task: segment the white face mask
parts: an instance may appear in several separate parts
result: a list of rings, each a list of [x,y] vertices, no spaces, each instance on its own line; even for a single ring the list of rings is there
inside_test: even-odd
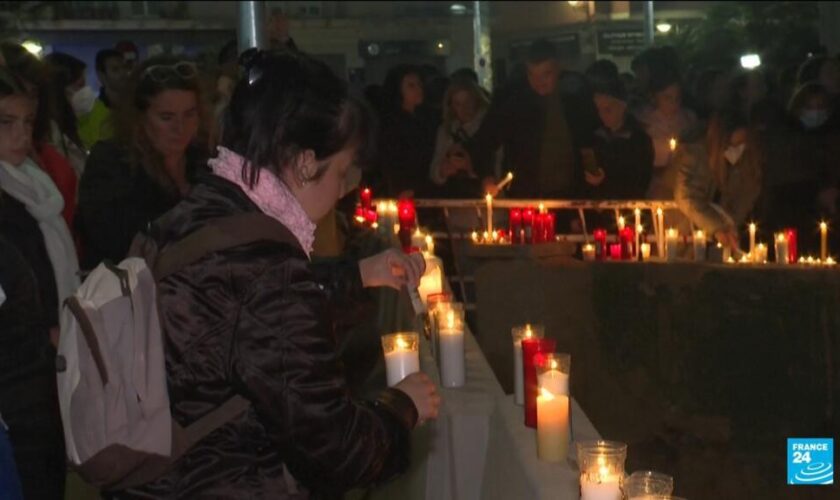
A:
[[[799,118],[806,129],[813,129],[819,127],[828,120],[828,111],[823,109],[817,109],[815,110],[804,110]]]
[[[728,162],[732,165],[736,165],[742,156],[745,149],[746,143],[743,143],[737,146],[730,146],[724,151],[724,156]]]
[[[71,105],[77,117],[85,115],[91,112],[97,98],[97,95],[93,89],[88,86],[84,86],[73,94],[71,98]]]

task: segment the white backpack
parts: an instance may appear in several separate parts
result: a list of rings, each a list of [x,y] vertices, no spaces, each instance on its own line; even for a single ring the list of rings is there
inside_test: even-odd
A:
[[[111,490],[118,490],[146,483],[161,475],[194,444],[214,430],[242,414],[250,405],[246,399],[237,395],[184,429],[172,419],[168,394],[162,331],[158,315],[156,283],[208,254],[262,240],[272,240],[297,245],[297,241],[284,226],[262,214],[252,213],[218,219],[158,253],[156,243],[144,234],[137,235],[128,258],[117,265],[102,263],[94,269],[74,295],[66,300],[60,319],[61,329],[57,362],[58,393],[68,458],[82,477],[93,485]]]

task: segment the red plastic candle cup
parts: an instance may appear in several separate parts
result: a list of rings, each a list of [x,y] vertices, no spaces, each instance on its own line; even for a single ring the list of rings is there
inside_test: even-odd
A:
[[[556,236],[556,226],[555,228],[556,221],[556,217],[554,213],[546,213],[547,225],[547,236],[546,241],[554,242]]]
[[[512,244],[518,244],[520,231],[522,227],[522,212],[519,208],[515,208],[510,210],[509,217],[510,237]]]
[[[405,229],[409,231],[409,234],[414,228],[416,217],[415,206],[413,200],[407,199],[403,199],[398,202],[398,217],[401,231]]]
[[[595,229],[593,232],[593,239],[595,243],[596,255],[596,260],[605,260],[607,256],[607,245],[606,247],[607,234],[606,230],[602,229]]]
[[[545,238],[545,216],[541,213],[535,214],[535,219],[533,233],[533,243],[538,244],[544,242]]]
[[[367,209],[364,216],[365,220],[368,224],[372,224],[377,222],[378,218],[378,215],[376,211],[372,209]]]
[[[787,238],[788,244],[788,264],[796,264],[798,261],[798,251],[797,247],[798,233],[797,229],[793,228],[787,228],[783,230],[783,231]]]
[[[361,204],[363,208],[368,209],[372,207],[372,192],[370,188],[363,188],[360,192],[360,198]]]
[[[635,232],[631,227],[626,227],[620,232],[621,252],[621,256],[622,260],[631,260],[634,254],[635,238]]]
[[[556,347],[556,339],[551,339],[531,337],[522,339],[521,343],[523,360],[523,375],[525,398],[524,414],[526,427],[536,428],[537,418],[537,411],[536,400],[538,393],[537,376],[536,372],[535,359],[536,355],[543,353],[550,353],[555,351]]]
[[[522,217],[523,221],[524,237],[525,243],[529,244],[534,242],[533,241],[534,221],[535,213],[533,208],[527,208],[523,211],[523,215]]]
[[[611,260],[617,261],[622,259],[622,243],[613,243],[609,245],[609,256]]]

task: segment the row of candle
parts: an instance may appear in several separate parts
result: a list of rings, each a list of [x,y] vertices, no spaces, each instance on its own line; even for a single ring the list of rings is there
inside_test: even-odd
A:
[[[514,244],[539,244],[555,241],[556,233],[556,216],[546,210],[542,203],[536,210],[532,207],[522,209],[516,208],[510,210],[509,215],[509,235],[510,241]]]

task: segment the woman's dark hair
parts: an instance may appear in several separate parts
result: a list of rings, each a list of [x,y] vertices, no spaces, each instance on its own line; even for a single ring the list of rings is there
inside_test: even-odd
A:
[[[47,87],[48,76],[46,65],[20,45],[11,41],[3,41],[0,45],[0,50],[6,62],[6,67],[24,83],[28,94],[39,101],[33,128],[33,140],[36,146],[47,139],[50,127],[50,113],[53,108],[50,98],[50,93]]]
[[[11,96],[18,95],[30,95],[27,91],[25,83],[19,76],[0,65],[0,99]]]
[[[422,76],[418,67],[411,65],[399,65],[389,70],[383,84],[382,99],[383,110],[386,112],[394,112],[402,108],[402,83],[405,77],[411,75],[415,75],[422,81]]]
[[[661,67],[654,71],[651,72],[651,76],[649,90],[652,96],[665,90],[672,85],[681,85],[681,80],[679,72],[676,69],[667,67]]]
[[[244,53],[241,60],[245,74],[235,87],[224,117],[221,145],[244,157],[243,179],[252,186],[258,181],[260,170],[266,168],[278,175],[303,151],[312,150],[317,160],[324,160],[351,145],[357,146],[357,164],[365,164],[372,149],[374,123],[369,109],[360,101],[349,97],[345,83],[334,75],[325,64],[301,53],[286,51],[251,51]],[[327,165],[321,165],[311,180],[319,178],[326,170]]]
[[[50,76],[49,81],[49,87],[54,107],[52,114],[54,120],[63,134],[79,146],[83,144],[78,134],[76,113],[66,95],[66,88],[77,81],[83,76],[86,66],[84,62],[69,54],[56,52],[47,55],[44,59],[48,66]]]
[[[787,110],[790,117],[797,118],[807,103],[814,97],[823,97],[827,103],[831,101],[828,91],[824,86],[814,81],[810,81],[798,87],[794,92],[788,104]]]

